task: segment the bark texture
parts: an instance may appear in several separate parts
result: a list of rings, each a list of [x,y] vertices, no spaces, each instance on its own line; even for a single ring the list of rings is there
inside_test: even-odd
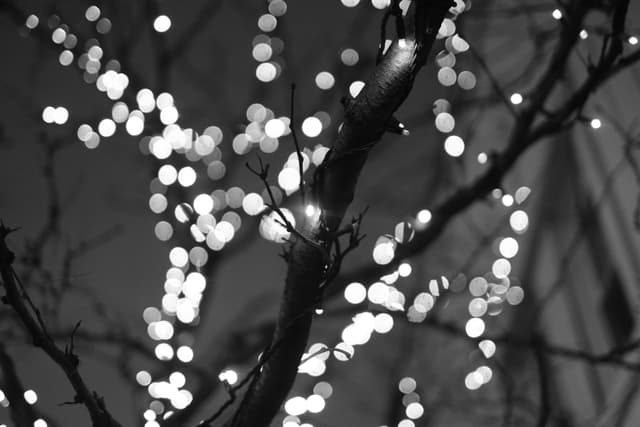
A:
[[[445,14],[452,4],[449,0],[415,0],[405,18],[406,34],[404,38],[394,41],[367,81],[365,86],[355,99],[346,99],[343,125],[335,142],[315,174],[311,190],[314,201],[321,212],[320,217],[313,223],[306,224],[302,233],[311,240],[318,242],[318,247],[298,238],[293,242],[289,256],[287,276],[278,319],[267,358],[261,370],[255,377],[232,418],[226,425],[233,427],[251,427],[268,426],[288,394],[296,376],[301,357],[306,347],[314,311],[320,300],[328,266],[327,256],[332,240],[354,196],[357,182],[370,150],[382,136],[393,114],[410,93],[415,77],[424,64]]]

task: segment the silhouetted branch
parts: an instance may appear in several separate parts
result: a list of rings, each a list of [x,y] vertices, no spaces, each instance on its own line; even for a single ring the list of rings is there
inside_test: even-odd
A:
[[[424,64],[444,15],[451,5],[450,1],[416,1],[408,17],[412,31],[404,41],[393,43],[358,96],[346,102],[343,125],[336,141],[322,163],[316,170],[312,187],[312,193],[316,204],[321,211],[319,220],[307,222],[308,235],[326,245],[332,243],[331,235],[336,232],[348,207],[352,200],[357,181],[370,149],[383,135],[388,121],[410,92],[416,75]],[[319,298],[327,267],[323,251],[300,240],[296,240],[292,244],[280,313],[272,341],[282,343],[255,377],[229,425],[233,427],[263,426],[273,418],[294,381],[300,359],[305,347],[312,321],[312,312],[307,312],[308,307],[313,307]]]
[[[0,224],[0,272],[6,293],[3,300],[13,308],[31,337],[34,345],[42,349],[64,372],[76,393],[75,400],[85,405],[89,413],[94,427],[120,427],[119,423],[115,421],[107,410],[103,400],[95,391],[90,391],[78,371],[79,360],[77,356],[71,352],[62,351],[47,332],[38,310],[28,296],[27,292],[20,284],[19,279],[12,266],[15,256],[9,249],[6,242],[7,236],[13,231]]]

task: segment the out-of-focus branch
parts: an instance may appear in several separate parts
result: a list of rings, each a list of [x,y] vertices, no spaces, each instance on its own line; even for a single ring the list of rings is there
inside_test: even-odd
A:
[[[48,333],[38,310],[33,304],[25,289],[21,286],[19,279],[12,266],[15,256],[8,247],[6,241],[7,236],[13,231],[0,224],[0,272],[6,293],[3,300],[12,307],[33,340],[34,345],[41,348],[64,372],[76,393],[74,400],[85,405],[88,411],[94,427],[120,427],[119,423],[113,418],[107,410],[104,401],[95,391],[91,391],[85,383],[78,371],[79,358],[73,351],[73,347],[67,347],[64,351],[59,348]]]
[[[622,36],[624,28],[620,26],[620,22],[624,23],[627,1],[620,1],[613,18],[611,42],[609,42],[599,63],[589,70],[589,75],[576,91],[551,114],[544,114],[544,105],[561,76],[581,27],[581,22],[587,11],[589,2],[574,1],[559,42],[545,71],[532,92],[532,97],[527,106],[518,116],[506,148],[494,157],[491,166],[473,182],[460,188],[432,209],[432,219],[424,230],[416,232],[415,238],[410,242],[398,247],[394,261],[387,265],[369,264],[337,279],[338,285],[329,290],[330,295],[339,294],[345,285],[353,281],[372,282],[397,267],[402,260],[422,252],[436,240],[452,220],[475,202],[482,199],[493,189],[500,186],[502,180],[526,150],[550,134],[563,130],[572,124],[572,120],[593,93],[614,75],[640,59],[640,54],[632,54],[622,58],[629,58],[622,64],[620,57],[622,50]],[[541,122],[536,121],[541,114],[545,117]]]

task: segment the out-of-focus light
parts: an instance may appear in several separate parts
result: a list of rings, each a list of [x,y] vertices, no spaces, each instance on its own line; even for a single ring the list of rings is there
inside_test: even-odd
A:
[[[326,90],[330,89],[334,86],[335,82],[335,78],[331,73],[326,71],[322,71],[316,75],[315,80],[316,85],[322,90]]]
[[[154,29],[154,30],[160,33],[163,33],[169,30],[171,26],[171,19],[166,15],[161,15],[155,18],[153,25]]]
[[[445,152],[449,155],[453,157],[459,157],[464,153],[465,147],[464,141],[459,137],[455,135],[450,135],[452,136],[447,137],[445,141],[444,146]]]
[[[24,398],[27,403],[31,405],[35,404],[39,398],[34,390],[28,390],[24,392]]]
[[[358,5],[360,1],[361,0],[341,0],[341,3],[346,7],[354,7]]]
[[[321,133],[322,129],[322,124],[318,118],[314,116],[312,116],[305,119],[302,124],[302,130],[305,135],[309,137],[317,137]]]
[[[590,126],[594,129],[599,129],[602,125],[601,119],[595,118],[590,121]]]
[[[523,101],[523,96],[519,93],[514,93],[510,96],[510,100],[512,104],[517,105],[521,104]]]
[[[260,81],[265,82],[271,82],[276,78],[277,74],[277,69],[273,63],[269,62],[263,62],[257,66],[256,71],[256,76]]]
[[[98,128],[98,131],[102,137],[109,137],[111,136],[115,133],[116,129],[116,125],[114,121],[110,119],[104,119],[100,121]]]
[[[431,220],[432,216],[431,212],[426,209],[422,209],[424,210],[419,211],[417,215],[417,220],[422,223],[426,224]]]
[[[561,11],[558,9],[554,9],[552,13],[552,17],[557,20],[559,20],[561,19],[563,15]]]
[[[350,94],[353,98],[357,97],[360,92],[364,87],[365,83],[361,81],[355,81],[349,86],[349,90]]]
[[[359,60],[359,55],[357,51],[351,48],[347,48],[342,51],[340,55],[341,60],[344,65],[349,66],[353,66],[357,64]]]

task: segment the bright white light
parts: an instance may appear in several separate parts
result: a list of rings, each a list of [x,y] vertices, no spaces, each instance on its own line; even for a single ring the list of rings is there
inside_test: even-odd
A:
[[[341,0],[341,3],[346,7],[354,7],[358,5],[360,1],[361,0]]]
[[[561,11],[558,9],[554,9],[552,13],[552,17],[557,20],[559,20],[561,19],[563,15]]]
[[[162,110],[168,107],[173,106],[174,101],[173,97],[170,93],[164,92],[160,94],[159,94],[156,100],[156,104],[158,109]]]
[[[286,125],[279,119],[270,119],[265,125],[264,130],[266,135],[272,138],[279,138],[285,133],[286,129]]]
[[[185,363],[191,362],[193,359],[193,351],[190,347],[186,346],[182,346],[177,349],[177,356],[179,360]]]
[[[403,262],[405,263],[400,264],[398,268],[398,274],[402,277],[407,277],[411,275],[412,269],[411,265],[409,263]]]
[[[459,157],[464,153],[465,147],[464,141],[459,137],[455,135],[450,135],[445,141],[444,146],[445,152],[449,155],[453,157]]]
[[[178,173],[178,177],[177,177],[179,184],[185,187],[189,187],[195,183],[197,177],[194,169],[189,166],[187,166],[180,169]]]
[[[320,413],[325,408],[326,402],[322,396],[314,394],[309,396],[306,400],[307,410],[312,413]]]
[[[305,119],[302,124],[302,130],[305,135],[309,137],[317,137],[321,133],[322,129],[322,122],[316,117],[312,116]]]
[[[259,194],[255,193],[249,193],[243,198],[242,205],[244,211],[249,215],[254,216],[258,214],[263,211],[265,207],[263,199]]]
[[[111,136],[115,133],[116,129],[116,125],[114,121],[110,119],[104,119],[100,121],[98,128],[98,131],[102,137],[109,137]]]
[[[235,384],[238,380],[238,375],[236,371],[232,369],[228,369],[220,373],[218,377],[221,381],[225,381],[231,385]]]
[[[492,268],[492,272],[496,277],[501,279],[507,277],[511,271],[511,265],[508,259],[500,258],[493,262]]]
[[[417,419],[421,417],[424,413],[424,407],[418,402],[413,402],[408,405],[407,406],[405,412],[408,418],[413,419]]]
[[[639,41],[638,37],[634,36],[630,36],[628,39],[628,43],[632,45],[636,45],[640,42]]]
[[[306,399],[300,396],[296,396],[287,400],[285,403],[284,408],[287,414],[297,416],[304,414],[307,410],[307,403]]]
[[[55,118],[55,108],[51,106],[48,106],[43,109],[42,116],[42,118],[45,123],[53,123]]]
[[[66,123],[69,117],[69,113],[67,109],[64,107],[56,107],[54,111],[54,116],[53,118],[55,123],[59,125]]]
[[[316,208],[312,205],[310,204],[306,206],[305,211],[305,215],[309,217],[313,217],[314,216],[316,212]]]
[[[156,357],[160,360],[169,360],[173,358],[174,352],[172,347],[167,343],[159,343],[155,348],[155,353]]]
[[[160,119],[163,124],[168,125],[176,123],[177,120],[179,115],[177,109],[172,105],[162,109],[160,115]]]
[[[365,83],[361,81],[353,81],[349,87],[349,91],[350,95],[355,99],[364,87]]]
[[[134,115],[132,112],[126,122],[125,126],[126,130],[130,135],[135,136],[139,135],[143,132],[144,128],[144,121],[142,117],[138,115]]]
[[[420,223],[425,224],[426,224],[431,220],[432,216],[431,212],[426,209],[422,209],[424,210],[419,211],[417,215],[417,219]]]
[[[169,377],[169,382],[174,386],[178,388],[178,389],[183,387],[186,383],[186,379],[184,375],[180,372],[173,372]]]
[[[392,316],[386,313],[380,313],[375,316],[374,323],[374,329],[376,333],[383,334],[387,333],[393,328],[394,322]]]
[[[171,26],[171,20],[168,16],[164,15],[159,15],[154,21],[153,26],[156,32],[162,33],[165,32],[169,30]]]
[[[385,265],[390,263],[393,259],[395,255],[395,245],[390,241],[386,241],[376,245],[373,251],[373,258],[376,263],[381,265]]]
[[[512,104],[517,105],[521,104],[523,101],[523,96],[519,93],[514,93],[510,96],[510,100]]]
[[[499,251],[502,256],[506,258],[513,258],[518,252],[519,247],[518,243],[513,237],[508,237],[501,240],[499,246]]]
[[[47,427],[48,425],[45,420],[41,419],[37,419],[33,424],[34,427]]]
[[[214,201],[212,197],[208,194],[200,194],[194,199],[193,206],[195,211],[200,215],[204,215],[210,213],[213,209],[214,205]]]
[[[344,292],[345,298],[349,303],[354,304],[358,304],[364,301],[367,295],[367,291],[365,287],[360,283],[355,282],[350,284],[346,287]]]
[[[162,184],[167,186],[173,184],[177,179],[178,173],[174,166],[167,164],[160,167],[158,171],[158,179]]]
[[[388,297],[390,292],[389,290],[389,286],[381,282],[376,282],[369,287],[367,294],[369,301],[375,304],[382,304],[386,301]]]
[[[278,176],[278,185],[283,189],[288,192],[298,189],[300,182],[300,175],[298,170],[294,168],[287,167],[280,172]]]
[[[188,262],[188,255],[187,251],[183,248],[179,247],[175,247],[169,252],[169,257],[172,264],[177,267],[181,267],[185,266]]]
[[[256,76],[260,81],[265,82],[269,82],[275,79],[277,75],[277,70],[274,64],[267,62],[263,62],[257,66],[256,71]]]
[[[27,403],[31,405],[35,404],[38,398],[36,392],[33,390],[28,390],[24,392],[24,398]]]
[[[588,32],[584,29],[582,29],[579,34],[579,37],[583,40],[587,39],[588,37]]]
[[[482,375],[479,372],[475,371],[470,373],[465,377],[465,387],[470,390],[476,390],[484,383]]]
[[[479,348],[482,352],[485,358],[490,358],[494,355],[496,350],[496,346],[494,342],[491,340],[482,340],[478,345]]]
[[[512,213],[509,220],[511,228],[517,233],[523,233],[527,229],[529,221],[528,216],[525,211],[521,210],[517,210]]]
[[[594,129],[599,129],[602,125],[601,119],[595,118],[590,121],[590,126]]]
[[[465,331],[468,336],[472,338],[476,338],[480,336],[484,333],[485,329],[485,324],[483,320],[477,317],[475,317],[468,320],[465,326]]]

